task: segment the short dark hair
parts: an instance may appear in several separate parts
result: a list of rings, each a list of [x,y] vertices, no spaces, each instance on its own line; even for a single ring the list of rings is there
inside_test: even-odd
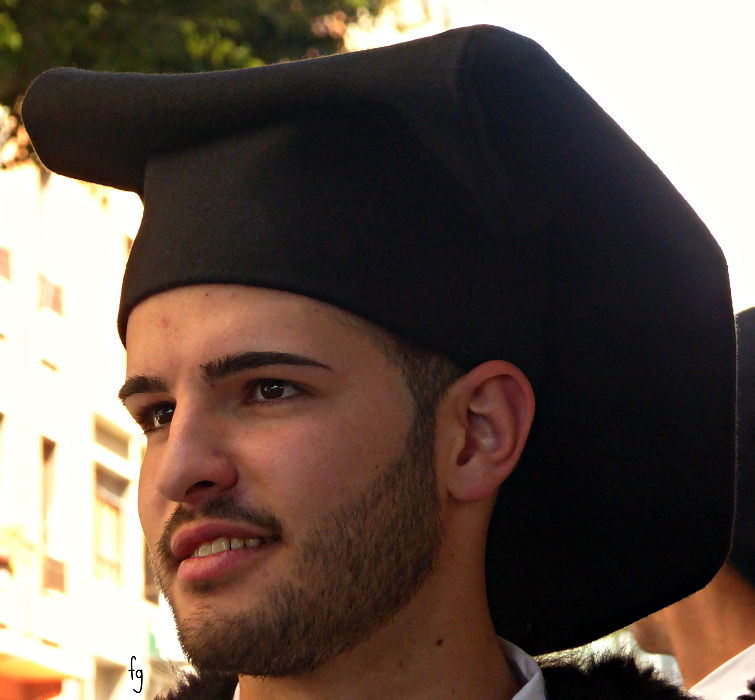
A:
[[[434,426],[434,417],[437,404],[444,396],[450,387],[465,371],[445,355],[425,349],[381,328],[375,327],[378,334],[378,345],[389,360],[399,368],[405,380],[412,397],[415,409],[415,418],[430,427]]]
[[[333,319],[364,332],[389,361],[399,369],[411,394],[415,411],[415,420],[423,431],[434,429],[435,410],[437,405],[452,384],[465,373],[464,369],[444,354],[424,348],[368,320],[337,307],[330,307]]]

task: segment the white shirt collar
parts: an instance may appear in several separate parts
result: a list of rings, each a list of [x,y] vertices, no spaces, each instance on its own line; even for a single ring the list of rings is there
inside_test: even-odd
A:
[[[747,694],[747,681],[755,676],[755,643],[717,668],[692,687],[688,692],[708,700],[736,700],[737,696]]]
[[[521,689],[513,696],[512,700],[546,700],[545,683],[541,669],[534,659],[521,649],[510,642],[500,639],[501,646],[507,660],[513,671],[517,674],[522,685]]]

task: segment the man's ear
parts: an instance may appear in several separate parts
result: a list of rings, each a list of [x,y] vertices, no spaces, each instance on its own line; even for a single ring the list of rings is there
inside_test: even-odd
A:
[[[535,402],[533,391],[527,377],[515,366],[505,361],[489,361],[476,367],[457,381],[448,393],[450,411],[444,417],[452,423],[451,428],[456,437],[452,442],[453,448],[447,454],[447,487],[450,494],[459,501],[473,501],[485,499],[493,495],[516,466],[526,441],[534,414]]]

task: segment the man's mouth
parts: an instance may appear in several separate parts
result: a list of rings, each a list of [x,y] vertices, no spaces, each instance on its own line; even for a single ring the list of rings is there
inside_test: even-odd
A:
[[[229,550],[247,549],[255,549],[272,541],[272,538],[263,538],[255,537],[251,538],[223,537],[222,536],[210,541],[204,542],[198,546],[188,558],[204,557],[213,554]]]
[[[217,519],[205,519],[181,525],[174,534],[169,545],[178,581],[188,584],[222,580],[229,577],[234,578],[246,571],[253,571],[276,550],[275,546],[281,539],[278,531],[246,522]]]
[[[218,519],[209,519],[182,525],[174,534],[168,546],[171,554],[177,563],[188,559],[205,557],[224,552],[248,549],[257,549],[280,538],[278,533],[265,528],[242,522],[231,522]]]
[[[201,584],[213,581],[218,582],[225,580],[238,580],[238,576],[250,574],[263,564],[276,549],[275,545],[281,541],[276,537],[251,537],[247,538],[220,536],[211,540],[207,539],[198,544],[194,543],[192,552],[185,555],[178,565],[176,572],[177,580],[185,584]]]

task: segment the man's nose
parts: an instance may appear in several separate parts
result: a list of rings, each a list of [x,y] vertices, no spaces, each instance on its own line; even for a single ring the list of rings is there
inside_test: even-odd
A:
[[[222,418],[200,407],[177,406],[168,430],[168,437],[159,457],[156,482],[157,489],[165,497],[174,502],[198,505],[232,489],[238,481],[237,468],[227,448],[227,436],[222,424]]]

